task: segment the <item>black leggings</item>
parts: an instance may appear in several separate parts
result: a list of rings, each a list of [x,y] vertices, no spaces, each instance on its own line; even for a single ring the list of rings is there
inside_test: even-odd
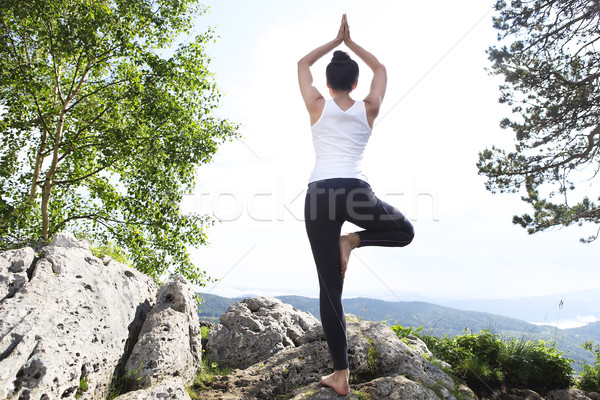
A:
[[[305,202],[305,224],[317,269],[320,287],[320,311],[322,324],[335,370],[348,369],[346,328],[346,324],[342,301],[343,279],[340,273],[339,239],[342,225],[346,220],[366,230],[357,232],[360,238],[360,247],[373,246],[401,247],[409,244],[415,235],[412,224],[400,211],[376,197],[369,184],[359,179],[347,178],[336,178],[312,182],[308,186]]]

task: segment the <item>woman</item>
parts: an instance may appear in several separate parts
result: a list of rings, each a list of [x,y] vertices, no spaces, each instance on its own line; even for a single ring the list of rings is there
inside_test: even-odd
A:
[[[351,38],[345,13],[335,39],[313,50],[298,62],[298,76],[301,93],[310,117],[316,160],[309,182],[305,203],[305,224],[317,269],[320,287],[320,307],[321,319],[334,367],[334,373],[321,378],[321,383],[332,388],[341,396],[349,393],[349,365],[347,355],[346,323],[342,303],[343,282],[351,252],[354,248],[368,246],[389,246],[399,247],[408,245],[414,237],[414,231],[411,223],[401,212],[377,198],[371,189],[361,168],[362,155],[371,133],[374,121],[380,110],[387,84],[386,70],[377,58],[357,44]],[[344,52],[336,51],[326,71],[327,85],[332,99],[326,100],[314,86],[310,68],[315,62],[341,44],[342,42],[374,72],[369,93],[363,101],[356,101],[349,96],[358,83],[358,65]],[[342,224],[347,220],[365,230],[340,236]]]

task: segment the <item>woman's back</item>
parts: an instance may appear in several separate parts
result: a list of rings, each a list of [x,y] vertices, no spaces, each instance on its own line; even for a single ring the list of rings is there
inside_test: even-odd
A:
[[[361,101],[355,101],[353,105],[345,111],[340,108],[333,99],[326,101],[319,119],[311,126],[315,157],[315,165],[308,182],[332,178],[357,178],[367,181],[362,169],[363,153],[372,132],[367,119],[365,103]]]

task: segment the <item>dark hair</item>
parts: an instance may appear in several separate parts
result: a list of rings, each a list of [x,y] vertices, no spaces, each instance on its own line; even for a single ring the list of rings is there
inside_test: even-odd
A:
[[[338,50],[334,52],[333,57],[326,69],[326,76],[329,87],[337,91],[348,92],[353,90],[354,86],[358,79],[359,71],[358,64],[345,52]]]

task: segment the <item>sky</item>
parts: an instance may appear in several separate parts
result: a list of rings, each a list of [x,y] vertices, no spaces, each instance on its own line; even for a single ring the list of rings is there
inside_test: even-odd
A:
[[[413,244],[404,248],[359,248],[352,253],[345,282],[344,297],[366,297],[397,301],[428,299],[495,299],[537,296],[600,288],[600,271],[597,267],[598,242],[582,245],[578,238],[597,232],[594,226],[572,227],[530,235],[522,228],[512,224],[512,216],[530,211],[518,194],[493,194],[487,191],[477,169],[478,152],[494,145],[510,150],[514,147],[512,132],[499,128],[499,121],[511,111],[499,102],[498,78],[488,75],[486,49],[496,43],[497,34],[492,27],[493,1],[469,0],[415,2],[403,1],[269,1],[213,0],[204,2],[211,10],[197,19],[192,35],[213,27],[218,38],[206,48],[211,60],[210,68],[223,95],[217,115],[240,124],[241,139],[223,144],[212,162],[199,168],[196,191],[184,199],[184,210],[213,215],[217,222],[206,231],[210,244],[191,251],[193,261],[218,280],[200,290],[229,298],[244,295],[299,295],[318,298],[318,281],[302,217],[305,190],[314,160],[309,119],[298,89],[296,63],[304,54],[336,37],[342,13],[347,13],[352,39],[375,55],[388,69],[388,90],[364,159],[365,172],[377,196],[402,210],[414,223],[416,234]],[[330,54],[312,66],[316,86],[327,97],[324,73]],[[354,99],[365,98],[372,74],[360,61],[360,76]],[[342,230],[349,233],[355,228],[347,223]]]

